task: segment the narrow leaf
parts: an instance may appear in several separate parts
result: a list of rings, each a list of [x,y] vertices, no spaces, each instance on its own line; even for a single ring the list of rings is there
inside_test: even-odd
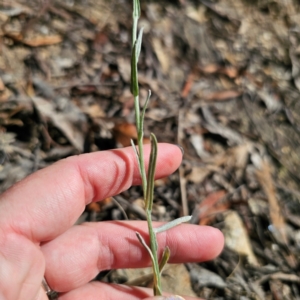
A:
[[[159,267],[160,274],[162,274],[163,269],[167,263],[170,257],[171,253],[171,252],[168,246],[164,249],[164,250],[163,254],[162,259],[160,262]]]
[[[142,42],[143,32],[144,29],[142,27],[141,30],[139,32],[138,39],[137,37],[136,43],[136,47],[135,52],[136,50],[136,56],[137,62],[138,64],[139,57],[140,55]]]
[[[137,160],[140,173],[142,176],[142,171],[140,163],[139,156],[138,152],[133,140],[131,138],[131,145],[133,149],[136,156],[136,158]]]
[[[155,174],[157,155],[157,140],[154,134],[152,132],[151,135],[151,149],[149,162],[148,173],[148,178],[147,176],[148,181],[146,195],[146,202],[145,204],[146,210],[152,210],[153,200],[154,188]]]
[[[137,40],[134,44],[132,51],[131,68],[131,92],[136,98],[139,94],[138,77],[137,60],[138,59],[136,53],[138,52],[136,51],[137,45]]]
[[[139,0],[133,0],[133,18],[132,35],[132,46],[133,48],[136,40],[137,32],[138,19],[140,18],[141,11],[140,8],[140,4]]]
[[[138,68],[137,68],[139,56],[141,51],[142,38],[143,34],[143,28],[142,28],[139,33],[138,38],[135,40],[132,51],[131,68],[131,92],[135,97],[139,95],[138,76]]]
[[[150,210],[146,210],[149,234],[150,238],[150,242],[152,254],[154,259],[152,264],[153,270],[153,279],[154,287],[153,285],[154,296],[158,296],[162,295],[161,286],[161,279],[157,254],[158,248],[157,242],[156,235],[153,230],[153,227],[151,217],[151,212]]]
[[[136,235],[138,239],[140,242],[148,252],[152,261],[153,264],[154,258],[152,254],[151,250],[148,246],[143,238],[140,234],[141,233],[136,232]]]
[[[140,16],[141,11],[140,8],[140,4],[139,0],[133,0],[133,18],[139,18]]]
[[[151,90],[148,90],[148,95],[142,111],[141,114],[140,119],[140,123],[142,126],[141,130],[143,130],[144,119],[146,110],[151,96]]]
[[[159,271],[157,272],[156,268],[155,270],[155,265],[156,265],[154,257],[151,250],[146,243],[142,236],[137,232],[136,231],[136,235],[141,244],[142,244],[149,254],[150,257],[152,261],[153,271],[153,277],[154,285],[153,289],[154,291],[154,295],[157,296],[158,294],[158,296],[162,295],[162,290],[161,292],[160,284],[158,284],[159,277],[160,275]]]
[[[191,220],[192,216],[183,216],[185,217],[178,218],[161,226],[157,228],[154,228],[153,230],[156,234],[167,230],[179,225],[183,223],[188,222]]]
[[[154,296],[162,296],[162,292],[161,288],[157,285],[154,285],[153,289],[154,291]]]

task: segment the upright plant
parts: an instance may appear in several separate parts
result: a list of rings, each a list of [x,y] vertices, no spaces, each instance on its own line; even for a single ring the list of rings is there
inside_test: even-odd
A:
[[[137,35],[138,22],[141,10],[139,0],[133,0],[133,16],[132,39],[131,75],[131,91],[134,97],[135,118],[138,136],[137,141],[137,149],[132,140],[131,142],[137,158],[140,174],[141,176],[146,215],[150,240],[150,248],[141,235],[137,231],[136,233],[137,237],[142,245],[145,247],[149,254],[152,262],[153,274],[153,287],[154,295],[158,296],[162,295],[161,280],[162,271],[170,256],[170,250],[168,246],[164,249],[162,257],[159,260],[158,253],[157,234],[171,228],[184,222],[188,222],[191,218],[190,216],[181,217],[162,226],[157,228],[153,228],[151,216],[154,192],[154,183],[157,155],[157,140],[155,135],[151,132],[151,150],[149,159],[149,163],[147,175],[145,169],[143,149],[143,129],[145,113],[151,94],[150,89],[144,106],[142,110],[140,109],[139,96],[138,73],[138,60],[140,55],[142,43],[143,29],[141,29]]]

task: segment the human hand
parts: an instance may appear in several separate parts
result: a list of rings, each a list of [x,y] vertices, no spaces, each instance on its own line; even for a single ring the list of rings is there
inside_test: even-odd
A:
[[[132,185],[140,184],[140,177],[133,150],[129,147],[124,149],[99,152],[70,157],[54,164],[29,176],[12,187],[1,196],[0,205],[0,300],[25,299],[44,300],[48,299],[41,285],[44,275],[51,289],[59,291],[59,300],[127,299],[131,300],[149,298],[153,290],[90,281],[102,270],[122,268],[137,268],[151,265],[148,253],[136,238],[135,231],[140,232],[148,242],[146,221],[117,221],[93,223],[85,223],[77,226],[73,225],[89,203],[115,195],[127,189]],[[187,224],[184,224],[158,235],[158,242],[161,250],[167,245],[171,248],[170,262],[177,263],[210,260],[219,254],[223,246],[223,236],[218,229]],[[159,144],[157,164],[156,178],[167,176],[176,170],[181,162],[182,154],[178,147],[168,144]],[[145,157],[149,156],[150,148],[145,146]]]

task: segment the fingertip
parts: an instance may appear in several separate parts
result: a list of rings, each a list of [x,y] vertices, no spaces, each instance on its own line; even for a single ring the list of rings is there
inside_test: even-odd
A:
[[[168,240],[169,243],[176,252],[172,251],[175,259],[177,263],[179,257],[179,262],[187,262],[185,261],[193,262],[208,261],[213,259],[219,255],[222,251],[224,246],[224,237],[222,233],[219,229],[209,226],[202,226],[189,224],[185,224],[180,226],[173,231],[173,229],[167,232],[172,233]],[[189,250],[186,257],[179,253],[186,250],[186,245],[190,245]]]
[[[225,239],[223,234],[221,230],[217,228],[212,227],[210,227],[214,229],[215,234],[216,238],[215,236],[216,241],[218,241],[218,247],[216,249],[216,256],[220,255],[224,248],[225,243]]]
[[[205,226],[207,232],[208,238],[209,236],[211,246],[209,250],[211,251],[207,252],[207,258],[206,256],[205,260],[211,260],[215,258],[220,255],[221,252],[223,251],[224,245],[225,242],[223,233],[217,228],[209,226]]]
[[[169,151],[169,154],[171,154],[175,156],[176,158],[180,158],[181,159],[184,153],[184,151],[183,147],[177,144],[163,143],[159,143],[158,146],[159,148],[163,148],[163,150]]]
[[[178,145],[166,143],[159,143],[158,146],[158,165],[162,165],[170,167],[173,171],[174,172],[180,165],[182,160],[183,154],[182,150]]]
[[[177,144],[176,145],[181,151],[183,157],[184,154],[184,149],[181,145]]]

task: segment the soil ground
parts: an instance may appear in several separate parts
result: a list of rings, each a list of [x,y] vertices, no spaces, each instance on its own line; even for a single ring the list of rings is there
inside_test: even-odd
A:
[[[183,163],[177,173],[156,183],[156,197],[153,216],[155,220],[168,221],[182,215],[193,214],[193,224],[216,226],[222,230],[226,239],[226,246],[222,254],[212,262],[185,265],[190,275],[188,279],[178,278],[193,288],[188,291],[178,284],[176,292],[188,293],[209,299],[300,299],[299,283],[300,233],[300,8],[297,0],[176,0],[170,1],[142,1],[142,15],[139,25],[144,27],[144,36],[139,67],[141,100],[145,101],[149,88],[152,94],[145,122],[146,137],[154,131],[159,141],[180,144],[185,150]],[[0,168],[1,192],[31,173],[69,155],[129,146],[131,138],[136,139],[133,109],[133,98],[130,92],[131,21],[132,1],[116,0],[109,1],[99,0],[0,0]],[[121,195],[87,207],[79,222],[124,219],[124,210],[130,219],[144,219],[140,187],[135,187]],[[129,273],[113,272],[99,274],[97,280],[124,282],[134,280]]]

